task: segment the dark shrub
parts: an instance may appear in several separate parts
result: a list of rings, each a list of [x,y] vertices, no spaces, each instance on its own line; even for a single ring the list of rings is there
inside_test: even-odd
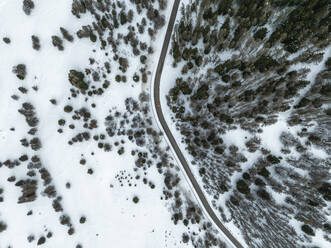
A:
[[[133,79],[135,82],[139,82],[140,78],[139,75],[135,74],[134,73]]]
[[[245,174],[244,172],[242,177],[246,180],[250,180],[250,175],[249,174],[245,172]]]
[[[203,84],[205,85],[200,86],[197,91],[192,97],[195,101],[196,99],[198,100],[207,99],[209,97],[209,93],[208,92],[209,88],[207,84]]]
[[[71,84],[76,87],[83,91],[88,89],[88,85],[85,81],[84,83],[84,74],[82,72],[74,70],[70,70],[69,75],[68,73],[68,78]]]
[[[82,225],[83,224],[86,222],[86,217],[84,216],[82,216],[79,221]]]
[[[11,41],[10,38],[6,37],[4,37],[3,40],[6,44],[10,44]]]
[[[271,163],[273,164],[277,164],[281,162],[280,161],[276,156],[270,154],[270,155],[267,156],[267,160]]]
[[[140,62],[143,64],[145,64],[147,59],[148,58],[144,55],[140,56]]]
[[[331,57],[330,57],[326,60],[325,65],[327,68],[328,69],[330,70],[331,68]]]
[[[270,176],[270,172],[265,168],[263,168],[257,173],[260,175],[266,178],[268,178]]]
[[[222,147],[218,146],[215,148],[215,153],[219,154],[223,154],[224,150]]]
[[[60,119],[59,121],[58,119],[58,123],[60,126],[64,126],[65,124],[65,120],[64,119]]]
[[[307,234],[311,236],[315,236],[315,234],[313,230],[309,225],[305,224],[303,226],[302,224],[301,230]]]
[[[16,183],[15,186],[21,187],[21,190],[22,194],[19,198],[18,201],[19,205],[20,203],[24,203],[34,201],[37,197],[36,190],[37,192],[37,182],[36,180],[32,180],[28,179],[26,180],[21,180]]]
[[[72,106],[68,105],[67,104],[64,108],[64,110],[67,114],[68,113],[72,112],[73,108]]]
[[[305,97],[303,97],[299,102],[298,104],[293,107],[295,108],[299,108],[306,107],[310,102],[310,100]]]
[[[60,30],[64,38],[65,39],[69,41],[70,42],[71,42],[75,39],[73,37],[65,28],[61,27],[60,26]]]
[[[189,239],[189,236],[185,233],[183,233],[182,238],[183,243],[188,243]]]
[[[323,227],[326,231],[331,232],[331,224],[330,223],[326,223],[322,225],[324,226]]]
[[[202,175],[204,175],[206,172],[205,168],[200,168],[199,170],[199,174]]]
[[[4,222],[0,221],[0,233],[6,230],[7,228],[7,226]]]
[[[257,179],[253,182],[258,186],[265,186],[266,185],[262,179],[258,178],[255,178]]]
[[[36,137],[30,140],[31,149],[35,150],[35,151],[40,149],[41,147],[41,143],[38,137]]]
[[[264,189],[260,189],[257,191],[257,195],[263,199],[266,200],[270,200],[271,198],[269,193]]]
[[[139,202],[139,198],[136,196],[133,197],[133,202],[137,204]]]
[[[32,45],[33,49],[37,50],[37,51],[39,50],[41,46],[40,45],[40,41],[38,37],[34,35],[31,36],[32,41]]]
[[[320,91],[321,94],[328,97],[331,97],[331,84],[325,84],[327,85],[323,85]]]
[[[236,197],[232,196],[230,198],[231,203],[235,205],[235,206],[239,206],[239,201]]]
[[[123,12],[121,12],[120,15],[120,21],[121,25],[123,25],[127,23],[127,17],[125,13]]]
[[[24,0],[23,3],[23,10],[26,15],[30,15],[32,10],[32,8],[33,10],[35,6],[33,1],[31,0]]]
[[[26,68],[25,64],[18,64],[18,65],[13,67],[13,70],[12,70],[15,75],[16,73],[17,78],[21,79],[19,80],[24,80],[27,73],[26,72]]]
[[[97,37],[92,31],[89,36],[89,37],[92,42],[96,42],[97,38]]]
[[[328,201],[331,201],[331,184],[327,182],[325,182],[318,188],[318,192],[323,195],[324,199]]]
[[[239,180],[237,183],[237,189],[240,193],[244,194],[248,194],[250,191],[249,187],[244,180]]]
[[[279,66],[279,63],[271,57],[270,56],[266,56],[262,55],[254,64],[254,66],[262,73],[272,69],[277,66]]]
[[[63,43],[62,39],[60,37],[56,36],[52,36],[51,39],[52,37],[52,44],[56,47],[57,47],[59,51],[63,51],[64,50]]]
[[[263,40],[265,37],[268,31],[267,28],[263,28],[259,29],[259,30],[255,32],[254,36],[253,36],[255,40],[259,40],[257,39]]]

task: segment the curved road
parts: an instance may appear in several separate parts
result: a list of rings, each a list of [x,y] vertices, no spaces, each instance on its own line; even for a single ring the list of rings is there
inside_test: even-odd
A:
[[[194,188],[194,189],[201,201],[205,210],[213,221],[231,242],[233,246],[239,248],[244,248],[240,243],[228,230],[220,221],[209,204],[193,174],[191,171],[189,166],[175,140],[167,124],[163,115],[160,103],[160,81],[165,59],[167,53],[170,40],[174,24],[177,14],[179,8],[180,0],[175,0],[171,14],[166,33],[159,60],[155,74],[154,83],[154,89],[153,93],[154,97],[154,104],[158,119],[163,129],[164,134],[168,137],[169,141],[179,160]]]

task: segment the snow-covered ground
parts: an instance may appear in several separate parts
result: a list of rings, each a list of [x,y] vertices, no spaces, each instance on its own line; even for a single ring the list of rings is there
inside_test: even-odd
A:
[[[193,162],[193,158],[188,152],[179,129],[168,106],[166,97],[168,94],[170,89],[174,87],[176,79],[181,73],[181,63],[178,64],[177,67],[173,67],[173,60],[172,56],[167,56],[161,80],[161,91],[164,95],[161,95],[161,104],[164,115],[168,125],[172,132],[188,162]],[[287,123],[287,118],[291,110],[288,111],[279,115],[278,120],[275,124],[263,127],[261,133],[256,136],[261,139],[261,145],[272,153],[278,156],[282,156],[281,151],[282,145],[279,138],[282,132],[288,132],[295,136],[300,131],[300,127],[296,126],[291,127]],[[237,126],[237,129],[228,131],[221,137],[227,146],[234,145],[238,147],[240,151],[244,154],[248,162],[242,165],[247,168],[259,157],[260,153],[250,153],[245,145],[245,144],[253,135]],[[246,244],[239,230],[231,220],[231,216],[225,205],[225,201],[228,199],[231,192],[227,192],[218,200],[217,204],[223,208],[225,216],[231,221],[224,224],[239,241],[243,244]],[[317,147],[312,146],[310,151],[318,158],[323,159],[327,159],[328,156],[325,151]],[[327,247],[329,243],[322,237],[322,232],[317,232],[315,237],[313,237],[313,242],[323,247]],[[313,66],[308,76],[309,80],[313,81],[315,79],[317,72],[322,68],[315,66]],[[192,164],[191,169],[201,186],[203,186],[203,183],[199,174],[198,167]],[[284,198],[287,196],[283,194],[277,194],[271,190],[274,199],[280,204],[284,203]],[[299,234],[301,232],[300,227],[301,223],[293,219],[293,226]],[[236,173],[231,180],[233,186],[240,177],[242,173]],[[205,194],[210,203],[215,201],[206,191]],[[323,64],[328,56],[330,49],[327,49],[323,62],[318,65]],[[300,154],[294,150],[291,155],[295,157],[295,156]],[[185,109],[189,109],[188,102],[185,102]],[[222,219],[218,211],[214,212]],[[308,88],[303,91],[305,92],[310,89]],[[314,126],[313,122],[311,128],[315,127]]]
[[[180,75],[180,65],[175,68],[172,66],[173,60],[172,56],[167,56],[165,62],[160,84],[161,98],[161,104],[163,113],[168,125],[170,130],[171,130],[173,135],[177,142],[177,143],[186,159],[187,159],[188,163],[193,162],[193,159],[186,149],[186,144],[182,140],[182,134],[181,136],[180,131],[176,126],[176,124],[172,118],[171,112],[168,107],[166,97],[170,89],[174,87],[176,78]],[[235,238],[243,245],[245,244],[243,237],[242,237],[239,229],[234,225],[232,221],[227,223],[223,223],[228,229]],[[191,170],[195,176],[196,179],[201,186],[203,186],[203,183],[199,174],[197,166],[192,165]],[[205,195],[209,202],[211,203],[212,200],[210,194],[209,196],[205,191]],[[232,141],[238,140],[239,136],[232,136]],[[215,210],[215,214],[219,216],[219,212]],[[185,109],[189,109],[187,105]],[[169,50],[172,49],[170,45]],[[197,198],[199,196],[194,196]]]
[[[173,67],[173,57],[169,54],[171,49],[171,43],[168,49],[168,55],[165,60],[164,66],[161,78],[160,89],[161,95],[160,97],[161,101],[162,111],[169,127],[180,148],[188,163],[193,162],[193,159],[186,149],[186,144],[182,140],[182,136],[173,118],[172,119],[172,114],[168,106],[166,97],[168,94],[170,89],[174,87],[176,79],[181,73],[181,62],[177,67]],[[232,221],[227,222],[229,223],[223,223],[228,229],[235,238],[243,245],[245,245],[245,242],[241,234],[239,229],[234,225]],[[203,188],[203,183],[199,174],[197,167],[192,164],[191,169],[195,177],[199,184]],[[232,141],[238,141],[239,137],[242,133],[230,137]],[[205,195],[210,204],[213,200],[211,196],[205,192]],[[232,55],[232,53],[225,53],[224,57],[229,59]],[[181,14],[179,13],[176,18],[177,24],[181,17]],[[219,216],[219,220],[221,218],[218,211],[215,211],[215,214]],[[187,102],[186,103],[185,109],[190,109]],[[189,180],[186,176],[185,178],[188,184],[190,184]],[[195,194],[195,198],[199,201],[199,197]],[[193,186],[191,186],[191,190],[194,192]],[[221,203],[225,203],[223,198]],[[231,242],[227,244],[231,247]],[[208,216],[207,211],[204,215]],[[176,153],[173,151],[174,157]],[[227,241],[226,237],[223,238]],[[218,227],[215,225],[216,229]],[[179,163],[178,158],[177,161]]]
[[[161,81],[161,105],[166,121],[187,161],[192,164],[191,169],[202,188],[204,184],[201,179],[198,166],[194,166],[194,160],[187,150],[187,144],[183,141],[185,136],[181,135],[178,125],[177,120],[175,120],[174,115],[168,106],[166,97],[171,89],[175,86],[176,79],[182,75],[181,69],[186,62],[179,62],[176,67],[173,66],[174,60],[171,54],[166,58]],[[277,122],[271,125],[262,127],[261,132],[256,134],[256,137],[261,140],[261,146],[268,151],[277,156],[282,156],[281,150],[283,145],[280,139],[281,134],[285,132],[289,133],[296,137],[301,128],[300,126],[289,126],[287,122],[292,109],[279,114]],[[252,166],[262,154],[261,151],[253,152],[249,152],[246,144],[254,135],[250,132],[243,130],[238,126],[233,130],[227,130],[222,138],[226,146],[235,145],[243,155],[247,158],[247,162],[242,164],[243,171],[234,174],[231,178],[231,184],[235,189],[235,183],[241,178],[242,174]],[[232,192],[228,192],[222,195],[219,200],[215,200],[204,188],[205,195],[210,203],[214,203],[223,209],[225,217],[230,221],[224,224],[237,239],[243,244],[246,244],[240,231],[235,225],[225,203],[229,198]],[[323,60],[317,64],[309,65],[310,71],[307,76],[307,80],[313,83],[317,75],[324,67],[324,63],[330,54],[330,46],[322,52],[324,52]],[[320,159],[327,159],[328,155],[323,149],[311,145],[310,151],[314,156]],[[322,232],[318,232],[312,241],[322,247],[326,247],[330,244],[322,237]],[[275,201],[280,205],[284,204],[286,195],[277,193],[268,187]],[[206,74],[208,69],[208,65],[199,67],[195,76],[197,79],[201,75]],[[308,86],[301,92],[292,105],[297,104],[305,93],[310,90],[311,86]],[[224,61],[231,58],[234,53],[228,52],[224,52],[220,56]],[[293,226],[298,233],[302,232],[300,228],[301,223],[297,221],[293,220]],[[189,99],[183,103],[186,111],[190,112]],[[292,151],[291,157],[300,157],[300,152]],[[290,69],[298,69],[304,66],[300,63]],[[215,212],[221,219],[220,212],[216,210]],[[302,174],[299,168],[295,171]],[[177,21],[181,17],[177,15]],[[314,127],[314,123],[312,123],[312,130]],[[171,47],[170,45],[168,53],[169,54]],[[301,138],[303,143],[305,138]],[[183,77],[185,81],[185,75]]]
[[[125,98],[130,97],[137,98],[142,90],[141,84],[137,84],[130,79],[126,84],[119,84],[114,81],[113,77],[118,69],[114,66],[112,70],[109,89],[102,96],[87,102],[81,97],[69,100],[70,96],[68,77],[69,69],[84,69],[90,57],[102,62],[105,52],[99,49],[99,42],[93,44],[87,39],[76,39],[72,43],[64,41],[64,51],[60,51],[52,45],[51,35],[60,35],[59,27],[64,27],[73,35],[80,26],[91,23],[91,16],[83,15],[79,20],[71,14],[71,1],[65,0],[51,1],[34,1],[35,7],[29,16],[22,11],[22,1],[0,1],[0,53],[0,161],[15,160],[25,153],[30,158],[37,153],[42,163],[52,176],[52,182],[58,194],[62,196],[63,213],[70,216],[74,234],[68,235],[68,227],[60,224],[59,218],[62,213],[55,212],[52,207],[52,199],[41,195],[42,187],[38,187],[36,201],[17,205],[17,200],[20,195],[21,188],[13,185],[20,180],[28,178],[25,163],[12,169],[2,166],[0,176],[0,187],[4,191],[2,195],[4,201],[0,203],[0,220],[7,225],[6,231],[0,232],[0,247],[35,247],[40,238],[51,232],[53,237],[48,238],[43,247],[76,247],[79,243],[83,247],[183,247],[182,240],[183,225],[174,226],[166,201],[160,199],[164,180],[155,167],[148,170],[148,178],[152,180],[156,187],[152,190],[140,180],[130,179],[133,174],[134,158],[129,152],[137,147],[125,139],[125,153],[120,156],[115,149],[109,153],[97,148],[94,142],[77,143],[73,146],[68,145],[68,140],[84,129],[78,125],[73,129],[65,128],[62,134],[57,132],[59,119],[64,118],[69,125],[75,122],[62,110],[69,101],[74,108],[89,107],[93,102],[97,106],[92,112],[99,125],[97,131],[104,129],[104,118],[112,107],[123,111]],[[29,129],[22,115],[17,111],[25,101],[34,105],[36,115],[39,121],[37,134],[43,147],[36,152],[21,145],[21,138],[32,138],[26,133]],[[163,26],[152,43],[155,53],[148,58],[149,69],[153,70],[164,35],[167,26]],[[12,71],[13,66],[21,63],[26,65],[27,75],[24,80],[20,81]],[[139,62],[139,58],[129,54],[129,75],[133,74]],[[37,51],[32,48],[31,35],[37,35],[40,40],[41,49]],[[116,178],[122,171],[125,179],[122,187]],[[18,91],[18,87],[24,87],[29,91],[23,94]],[[168,17],[172,6],[170,3],[164,13]],[[1,40],[4,36],[10,38],[11,42],[7,44]],[[35,240],[30,243],[27,239],[29,235],[34,235]],[[15,176],[16,182],[6,181],[10,176]],[[139,196],[139,201],[136,205],[133,201],[133,196]],[[80,220],[83,215],[87,221],[81,225]],[[84,166],[79,163],[82,158],[87,161]],[[56,99],[57,105],[52,104],[49,99]],[[94,174],[87,174],[88,169],[92,169]],[[17,100],[12,99],[13,94],[19,96]],[[145,38],[149,41],[149,36],[145,33]],[[32,209],[32,215],[26,215]],[[39,90],[34,90],[35,85]]]

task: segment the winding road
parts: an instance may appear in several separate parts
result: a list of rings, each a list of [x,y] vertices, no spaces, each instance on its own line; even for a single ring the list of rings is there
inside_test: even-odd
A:
[[[174,24],[176,19],[177,13],[179,8],[180,0],[175,0],[168,25],[159,60],[155,74],[154,80],[153,97],[154,95],[153,104],[157,115],[156,117],[161,125],[161,129],[168,138],[169,142],[176,154],[183,168],[193,187],[196,194],[199,198],[202,204],[204,209],[208,214],[210,218],[214,223],[227,238],[230,243],[235,247],[240,248],[244,248],[240,243],[229,231],[221,222],[216,215],[206,198],[200,187],[191,170],[189,165],[186,160],[179,147],[168,126],[163,114],[160,102],[160,81],[164,64],[168,49]]]

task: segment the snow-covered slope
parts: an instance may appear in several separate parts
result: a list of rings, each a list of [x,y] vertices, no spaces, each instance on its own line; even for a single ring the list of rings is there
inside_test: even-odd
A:
[[[65,0],[51,1],[24,1],[25,7],[23,11],[23,1],[0,1],[0,52],[0,151],[1,172],[0,177],[0,247],[35,247],[39,244],[48,247],[183,247],[182,234],[188,227],[173,224],[170,200],[165,200],[163,194],[165,176],[157,171],[156,163],[160,158],[156,156],[150,160],[150,168],[137,170],[136,161],[138,152],[145,152],[152,156],[148,148],[153,146],[146,137],[143,146],[132,143],[127,135],[108,136],[106,118],[110,112],[126,112],[125,99],[130,98],[137,100],[146,87],[141,81],[143,76],[136,82],[132,78],[142,66],[141,57],[133,54],[129,45],[122,42],[118,44],[118,56],[127,57],[128,63],[126,83],[116,83],[115,76],[124,73],[112,57],[116,55],[109,45],[104,49],[100,49],[101,41],[92,42],[94,37],[79,39],[75,33],[84,25],[90,25],[97,20],[91,13],[81,14],[79,19],[72,14],[72,1]],[[146,31],[139,35],[138,40],[157,52],[148,54],[144,69],[147,73],[152,70],[165,32],[164,27],[154,31],[158,33],[153,39]],[[83,93],[69,83],[68,74],[71,69],[84,72],[86,68],[97,74],[85,74],[85,79],[93,90],[91,94]],[[154,24],[146,18],[146,9],[138,14],[135,2],[123,1],[116,7],[133,11],[133,25],[145,18],[147,28]],[[127,22],[112,34],[116,40],[121,33],[125,35],[129,26]],[[167,18],[172,7],[170,3],[161,13]],[[69,34],[68,40],[63,37],[60,27],[65,28]],[[134,125],[133,115],[128,114],[127,125]],[[187,185],[180,183],[183,192],[187,191]],[[159,3],[153,1],[152,5],[159,9]],[[32,36],[37,37],[38,42],[33,43]],[[55,39],[55,46],[53,36],[57,36],[61,41]],[[110,70],[104,63],[109,62]],[[98,15],[102,15],[102,11],[97,10]],[[110,1],[103,1],[106,6]]]
[[[169,52],[173,56],[167,58],[162,81],[161,87],[164,94],[162,101],[168,124],[191,166],[214,210],[237,238],[250,247],[329,247],[330,241],[330,146],[330,73],[331,65],[330,35],[328,31],[329,5],[327,1],[281,1],[275,0],[263,1],[191,0],[183,7],[174,32],[172,46]]]

